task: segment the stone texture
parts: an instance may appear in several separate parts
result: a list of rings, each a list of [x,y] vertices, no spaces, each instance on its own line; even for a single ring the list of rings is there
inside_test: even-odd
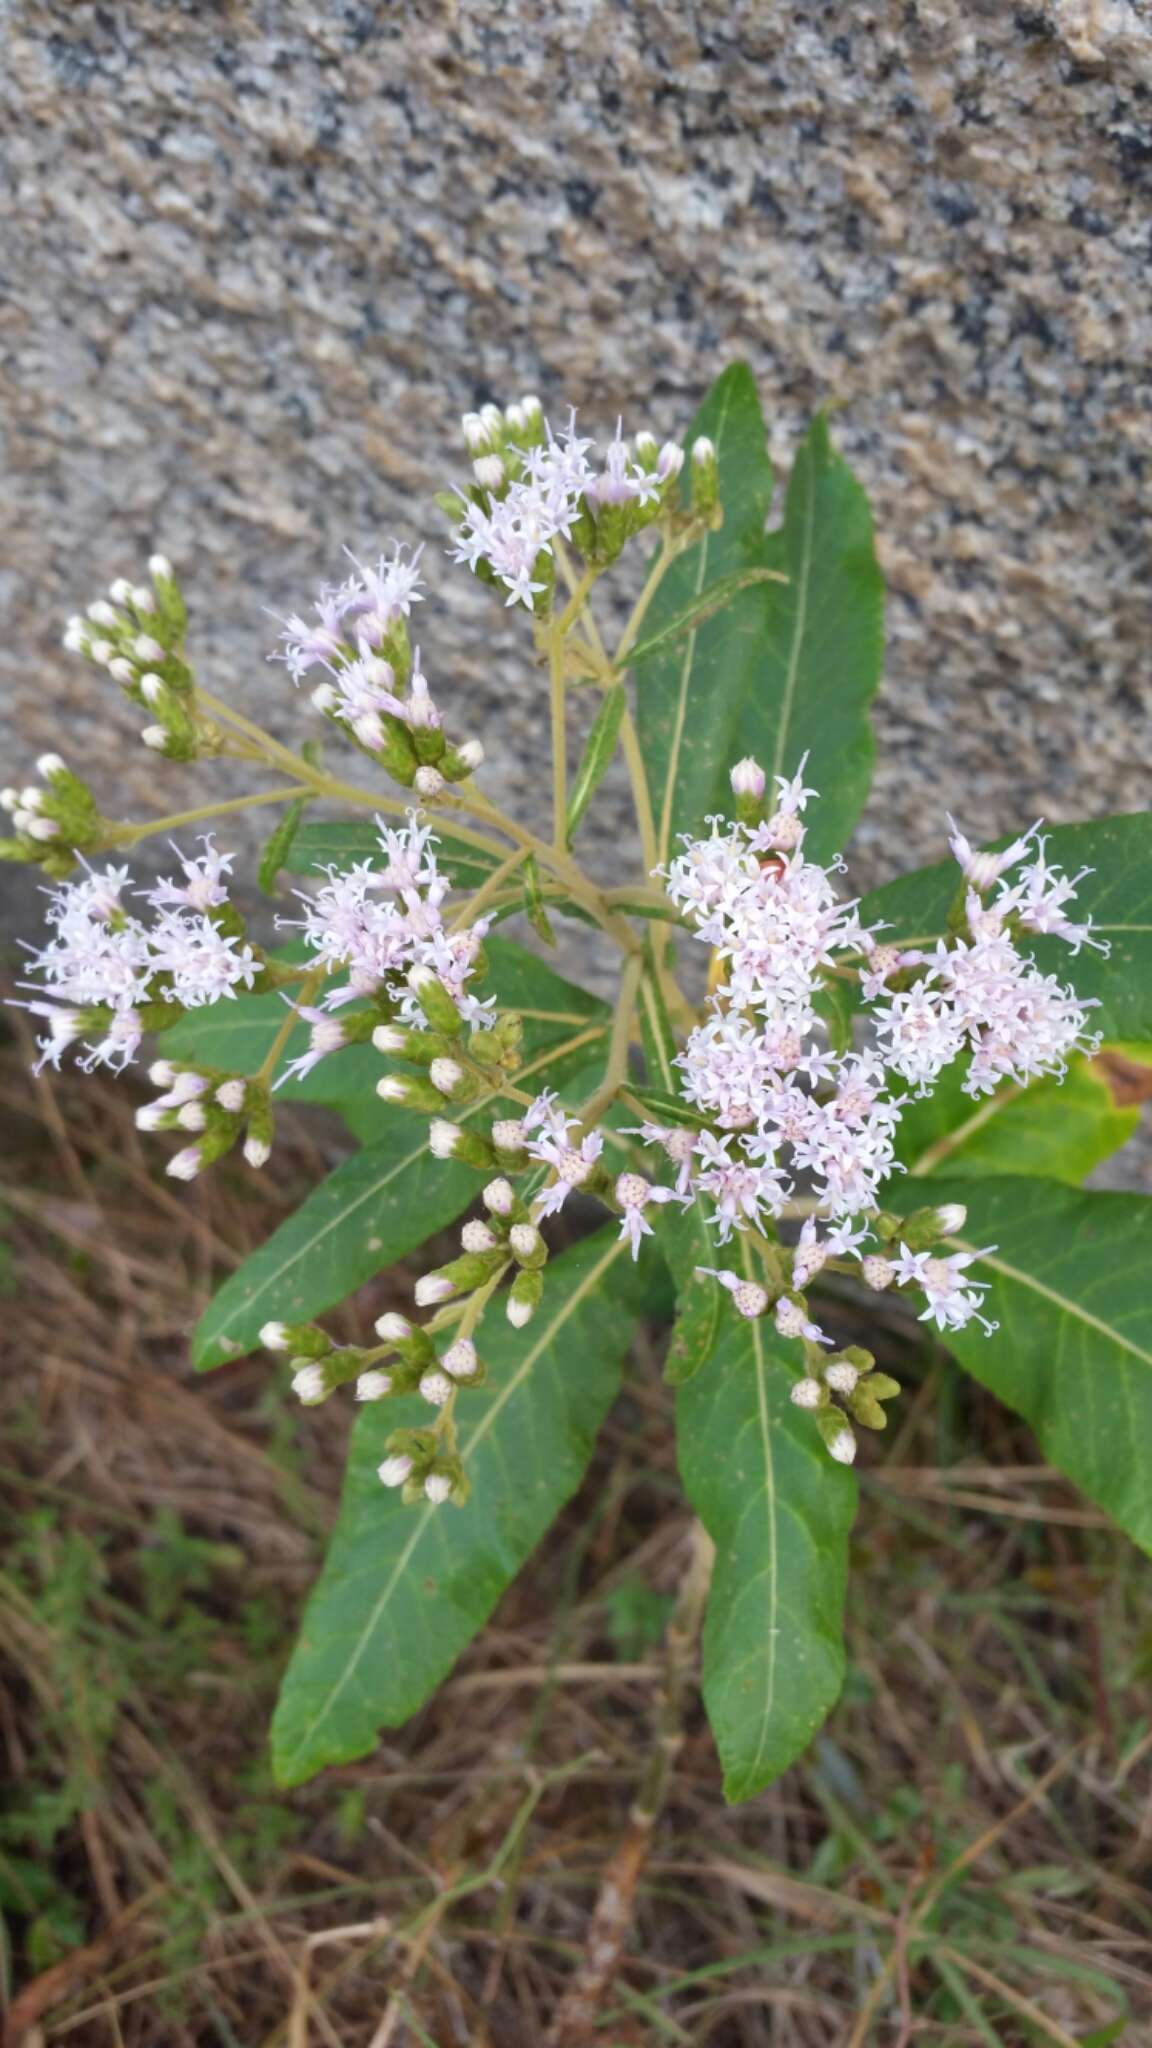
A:
[[[1142,9],[1106,0],[1028,5],[696,6],[563,0],[550,10],[486,0],[413,8],[306,0],[136,0],[132,6],[17,0],[6,12],[1,363],[7,425],[0,577],[2,689],[15,775],[46,744],[89,766],[107,810],[183,807],[187,778],[141,754],[129,712],[58,647],[63,616],[160,543],[185,573],[205,675],[288,736],[307,718],[279,670],[265,667],[266,605],[282,610],[339,567],[341,546],[425,535],[444,602],[421,613],[425,661],[439,692],[489,744],[498,795],[533,803],[541,749],[534,677],[511,619],[439,558],[430,492],[460,470],[455,416],[480,401],[535,387],[549,401],[678,432],[710,379],[736,354],[757,369],[781,461],[813,408],[836,401],[839,439],[873,497],[891,593],[891,658],[877,718],[884,762],[856,853],[864,882],[938,851],[940,811],[955,808],[974,833],[1141,806],[1149,791],[1147,492],[1152,35]],[[609,802],[603,812],[608,863],[620,858]]]

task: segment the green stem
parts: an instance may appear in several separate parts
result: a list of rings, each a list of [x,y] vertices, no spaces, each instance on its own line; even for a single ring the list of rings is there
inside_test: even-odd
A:
[[[629,958],[624,965],[613,1021],[603,1083],[579,1110],[581,1127],[585,1130],[592,1130],[615,1098],[626,1077],[637,995],[644,961],[638,956]]]
[[[455,932],[472,925],[481,911],[489,907],[497,896],[502,885],[516,869],[529,857],[527,848],[517,847],[490,875],[460,912],[450,929]]]
[[[309,1001],[312,995],[320,988],[328,973],[327,968],[314,968],[305,978],[298,992],[295,1004],[287,1006],[285,1017],[268,1049],[254,1080],[256,1085],[266,1086],[271,1082],[280,1056],[298,1020],[298,1008]]]
[[[141,840],[162,831],[173,830],[214,817],[262,805],[289,801],[309,792],[297,784],[226,800],[136,824],[129,821],[109,822],[108,847],[132,847]]]
[[[553,842],[556,848],[562,848],[567,842],[567,798],[566,709],[564,663],[564,614],[552,625],[549,636],[549,687],[553,780]]]

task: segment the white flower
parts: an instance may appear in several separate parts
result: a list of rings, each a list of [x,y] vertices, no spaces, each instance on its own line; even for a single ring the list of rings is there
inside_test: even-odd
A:
[[[625,1172],[618,1177],[615,1186],[615,1196],[623,1211],[621,1222],[620,1237],[629,1243],[633,1260],[638,1258],[642,1237],[653,1233],[653,1226],[644,1213],[649,1204],[661,1205],[687,1199],[676,1195],[673,1189],[652,1184],[639,1174]]]
[[[217,853],[212,834],[201,837],[204,855],[185,859],[173,843],[173,847],[183,872],[184,880],[179,883],[164,877],[150,890],[141,892],[152,908],[182,907],[204,914],[228,901],[228,891],[224,878],[229,877],[234,855]]]
[[[942,1257],[928,1251],[912,1252],[901,1243],[898,1257],[893,1262],[894,1276],[900,1284],[917,1286],[926,1294],[927,1306],[919,1319],[933,1322],[941,1329],[961,1329],[972,1319],[979,1321],[987,1333],[992,1334],[998,1326],[980,1313],[987,1291],[987,1286],[965,1280],[965,1269],[975,1260],[995,1250],[995,1246],[987,1246],[978,1251]]]
[[[442,1363],[444,1370],[456,1379],[465,1379],[473,1377],[478,1370],[479,1360],[475,1344],[469,1338],[461,1337],[448,1347],[443,1356]]]
[[[452,1481],[448,1475],[431,1472],[424,1481],[424,1493],[429,1502],[434,1505],[442,1504],[449,1499],[452,1489]]]
[[[390,1488],[397,1488],[405,1484],[412,1473],[414,1466],[414,1460],[407,1454],[395,1454],[386,1458],[378,1468],[378,1476],[384,1486]]]
[[[695,1269],[698,1274],[716,1279],[731,1295],[735,1307],[742,1317],[753,1320],[764,1314],[768,1307],[770,1298],[766,1290],[760,1285],[729,1269],[712,1269],[700,1267]]]
[[[421,599],[419,570],[420,548],[406,561],[406,549],[397,543],[390,557],[382,554],[374,569],[349,556],[357,573],[340,586],[323,586],[313,607],[314,619],[310,622],[295,614],[284,622],[280,637],[284,645],[269,658],[284,661],[296,683],[318,665],[329,670],[348,642],[363,642],[368,649],[378,646],[392,626]]]
[[[556,1110],[550,1091],[546,1091],[534,1101],[523,1121],[525,1129],[540,1133],[527,1139],[526,1149],[530,1157],[551,1168],[556,1180],[534,1197],[533,1206],[538,1219],[558,1213],[573,1188],[583,1184],[590,1176],[603,1148],[603,1137],[596,1131],[586,1133],[575,1147],[568,1142],[568,1131],[579,1126],[579,1120]]]
[[[1034,826],[1026,834],[1000,853],[976,851],[970,841],[961,834],[953,818],[948,814],[948,823],[951,829],[949,848],[961,867],[964,879],[977,891],[982,893],[991,887],[1005,871],[1023,858],[1038,827]]]
[[[320,1363],[310,1363],[299,1370],[294,1376],[292,1382],[293,1390],[304,1405],[317,1405],[325,1399],[328,1391],[325,1369]]]
[[[854,1462],[857,1451],[856,1440],[851,1430],[846,1426],[832,1437],[827,1446],[830,1454],[835,1461],[848,1465]]]
[[[790,1390],[790,1400],[799,1407],[811,1411],[821,1406],[824,1398],[823,1390],[819,1381],[813,1378],[805,1377],[794,1383]]]
[[[384,1398],[391,1392],[392,1380],[390,1373],[377,1369],[371,1369],[359,1375],[355,1387],[355,1399],[359,1402],[372,1402]]]
[[[833,1340],[825,1335],[818,1326],[807,1317],[802,1306],[786,1297],[781,1297],[775,1305],[774,1320],[779,1334],[788,1338],[803,1338],[809,1342],[831,1345]]]
[[[407,1317],[398,1312],[390,1311],[378,1318],[374,1326],[376,1333],[383,1342],[398,1343],[405,1341],[412,1334],[413,1326]]]

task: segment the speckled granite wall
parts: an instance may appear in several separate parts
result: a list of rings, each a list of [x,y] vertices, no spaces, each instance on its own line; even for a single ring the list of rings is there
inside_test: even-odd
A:
[[[0,662],[17,768],[46,744],[88,765],[113,810],[115,746],[137,723],[57,648],[63,615],[161,543],[183,567],[197,613],[196,644],[215,683],[293,729],[284,671],[265,668],[266,605],[285,607],[339,566],[341,544],[438,533],[427,495],[456,470],[455,417],[465,407],[526,388],[673,432],[727,359],[745,354],[757,369],[781,454],[815,405],[841,401],[838,435],[873,496],[891,590],[891,654],[878,720],[887,759],[858,850],[868,880],[936,849],[938,812],[951,806],[980,834],[1031,820],[1141,806],[1150,792],[1147,527],[1152,31],[1145,9],[1110,0],[1009,4],[595,4],[368,5],[362,0],[136,0],[130,5],[8,0],[4,45],[2,368],[7,423]],[[446,701],[468,691],[505,793],[532,780],[532,682],[508,618],[444,564],[448,603],[421,615],[426,663]],[[132,745],[136,806],[184,797],[185,780]]]

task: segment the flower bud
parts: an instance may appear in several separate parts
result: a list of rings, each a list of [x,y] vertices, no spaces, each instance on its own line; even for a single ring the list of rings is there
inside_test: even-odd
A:
[[[525,1268],[520,1269],[509,1291],[506,1309],[507,1319],[512,1326],[518,1328],[523,1327],[530,1321],[542,1298],[543,1290],[543,1277],[539,1268]]]
[[[46,753],[38,758],[36,765],[37,772],[44,781],[50,782],[67,773],[66,765],[61,756],[54,753]]]
[[[468,1338],[460,1337],[444,1353],[442,1363],[445,1371],[451,1374],[454,1379],[467,1379],[473,1377],[477,1372],[479,1361],[475,1344]]]
[[[414,1464],[412,1457],[406,1454],[395,1454],[385,1458],[378,1468],[378,1476],[384,1486],[390,1488],[397,1488],[405,1484],[413,1472]]]
[[[436,1505],[442,1504],[448,1500],[452,1491],[452,1479],[446,1474],[432,1472],[428,1475],[424,1482],[424,1493],[431,1504]]]
[[[139,660],[152,664],[162,664],[166,658],[166,652],[163,646],[150,635],[140,634],[133,643],[133,652]]]
[[[359,1375],[355,1385],[355,1398],[357,1402],[372,1402],[384,1398],[391,1392],[392,1380],[390,1373],[377,1369],[371,1369]]]
[[[455,750],[456,759],[466,767],[470,773],[478,769],[483,763],[485,756],[483,743],[476,738],[465,742]]]
[[[516,1205],[516,1198],[514,1190],[507,1179],[501,1177],[492,1181],[483,1189],[481,1199],[492,1214],[507,1218],[512,1213]]]
[[[523,1264],[539,1263],[543,1245],[543,1240],[537,1228],[531,1223],[514,1224],[509,1232],[509,1245],[518,1261]]]
[[[805,1377],[794,1383],[790,1390],[790,1399],[798,1407],[808,1410],[818,1409],[827,1399],[820,1382],[813,1378]]]
[[[179,1152],[167,1162],[166,1173],[171,1177],[189,1182],[198,1176],[203,1164],[201,1149],[197,1146],[191,1146]]]
[[[446,1057],[441,1057],[432,1061],[429,1071],[429,1077],[434,1087],[444,1096],[451,1097],[460,1092],[467,1077],[464,1069],[457,1060]]]
[[[453,1381],[446,1373],[434,1370],[425,1373],[420,1379],[418,1390],[422,1397],[432,1405],[438,1407],[444,1406],[453,1392]]]
[[[500,457],[492,452],[478,457],[473,461],[473,472],[476,482],[483,489],[490,492],[498,491],[505,481],[506,473],[504,464]]]
[[[754,799],[758,802],[763,797],[766,785],[765,770],[753,756],[747,756],[737,763],[730,772],[730,783],[734,796]]]
[[[414,1327],[407,1317],[398,1312],[390,1311],[378,1318],[374,1326],[376,1333],[383,1342],[401,1343],[412,1335]]]
[[[745,1281],[730,1291],[734,1305],[741,1316],[747,1319],[756,1319],[765,1313],[769,1305],[769,1296],[766,1290],[756,1282]]]
[[[459,1141],[463,1134],[460,1127],[445,1120],[437,1118],[431,1122],[429,1138],[429,1146],[434,1156],[442,1160],[446,1160],[454,1156]]]
[[[375,1049],[386,1055],[401,1055],[404,1051],[409,1035],[407,1029],[391,1024],[385,1024],[375,1028],[372,1033],[371,1042]]]
[[[243,1109],[246,1092],[246,1083],[241,1077],[234,1077],[221,1084],[215,1091],[215,1101],[220,1107],[233,1114],[238,1113]]]
[[[868,1286],[878,1291],[883,1291],[892,1285],[895,1278],[895,1265],[887,1259],[876,1255],[870,1255],[863,1258],[861,1267],[863,1278]]]
[[[259,1333],[259,1341],[264,1348],[274,1352],[281,1352],[288,1349],[288,1326],[281,1321],[269,1321],[262,1326]]]
[[[709,518],[716,512],[719,502],[719,479],[717,458],[714,444],[709,438],[701,436],[695,441],[691,450],[692,468],[692,510],[700,517]]]
[[[829,1363],[824,1370],[824,1382],[834,1392],[847,1396],[855,1391],[860,1376],[857,1368],[848,1361],[839,1360]]]
[[[456,1290],[452,1281],[437,1273],[422,1276],[417,1280],[414,1292],[414,1296],[417,1306],[424,1307],[436,1305],[451,1298]]]
[[[244,1159],[249,1166],[255,1169],[261,1169],[269,1160],[272,1148],[270,1142],[264,1137],[250,1132],[245,1138],[242,1149]]]
[[[817,1413],[816,1423],[826,1447],[834,1461],[848,1465],[854,1462],[857,1448],[856,1440],[850,1426],[838,1409],[829,1408]]]
[[[429,967],[417,966],[412,968],[408,976],[408,985],[416,997],[431,1030],[453,1036],[460,1034],[461,1020],[457,1005],[437,974]]]
[[[417,794],[427,801],[439,796],[445,785],[444,778],[438,769],[428,763],[417,768],[413,780],[413,786]]]
[[[170,561],[163,553],[154,553],[149,557],[148,566],[149,571],[155,582],[174,581],[174,571]]]
[[[168,742],[168,735],[166,729],[160,725],[152,725],[143,729],[141,733],[141,740],[144,745],[153,751],[162,752],[166,749]]]
[[[318,1363],[308,1363],[293,1376],[292,1389],[304,1405],[318,1405],[327,1397],[329,1390],[324,1366]]]
[[[496,1248],[499,1242],[494,1232],[482,1220],[472,1219],[464,1225],[461,1234],[461,1241],[464,1251],[472,1253],[488,1251]]]
[[[120,617],[114,606],[105,600],[97,600],[87,607],[87,617],[93,623],[108,629],[116,629],[120,624]]]
[[[199,1132],[205,1130],[207,1118],[203,1104],[195,1099],[182,1105],[176,1113],[176,1122],[179,1127],[190,1132]]]
[[[60,826],[51,818],[33,816],[24,828],[30,837],[44,843],[60,836]]]
[[[161,1088],[171,1087],[176,1078],[178,1070],[172,1061],[166,1059],[162,1059],[153,1063],[148,1070],[148,1079],[155,1086]]]
[[[936,1212],[938,1226],[942,1236],[949,1237],[957,1235],[963,1228],[967,1219],[967,1209],[962,1203],[943,1204]]]
[[[522,1121],[517,1119],[500,1119],[493,1123],[491,1134],[493,1142],[501,1151],[516,1152],[524,1151],[525,1145],[525,1133]]]

